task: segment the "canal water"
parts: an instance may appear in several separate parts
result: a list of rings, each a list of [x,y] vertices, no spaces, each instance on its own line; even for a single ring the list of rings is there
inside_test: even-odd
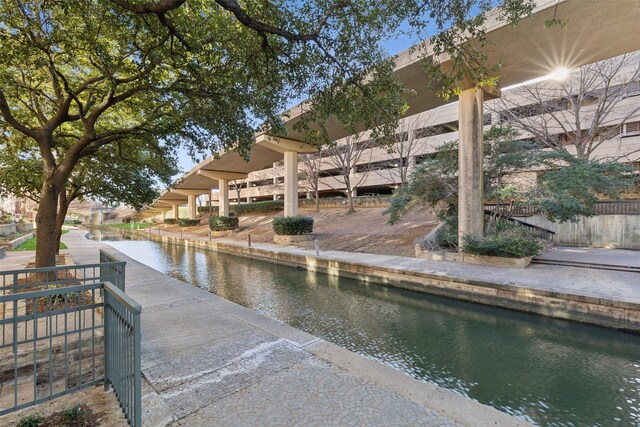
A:
[[[640,336],[606,329],[458,301],[318,274],[309,273],[303,270],[198,249],[160,244],[156,242],[123,240],[107,242],[125,254],[157,270],[348,349],[396,368],[419,380],[429,381],[536,424],[547,426],[640,426]]]

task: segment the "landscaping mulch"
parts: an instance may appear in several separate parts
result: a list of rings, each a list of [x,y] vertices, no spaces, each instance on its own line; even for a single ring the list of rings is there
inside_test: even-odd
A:
[[[18,422],[18,427],[94,427],[98,425],[96,414],[85,404],[82,404],[53,413],[46,417],[41,417],[37,415],[33,415],[22,419]]]

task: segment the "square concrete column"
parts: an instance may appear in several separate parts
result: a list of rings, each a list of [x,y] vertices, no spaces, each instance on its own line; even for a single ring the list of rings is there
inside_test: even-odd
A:
[[[219,185],[218,184],[219,189],[219,216],[223,216],[228,217],[230,212],[229,201],[229,187],[227,179],[218,179]]]
[[[179,204],[172,204],[173,218],[177,220],[178,218],[179,220]]]
[[[188,203],[189,219],[194,220],[195,220],[197,216],[196,199],[196,195],[188,195]]]
[[[463,249],[465,235],[482,236],[483,230],[483,114],[484,90],[473,88],[462,91],[459,100],[459,171],[458,232],[459,252]]]
[[[287,217],[298,216],[298,192],[299,188],[298,177],[298,153],[293,151],[288,151],[284,153],[284,184],[285,188],[284,195],[284,216]]]

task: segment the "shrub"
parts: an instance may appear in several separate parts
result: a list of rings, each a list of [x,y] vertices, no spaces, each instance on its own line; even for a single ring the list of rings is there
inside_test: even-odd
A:
[[[179,226],[183,227],[187,227],[196,226],[200,224],[200,220],[199,219],[195,219],[179,218],[178,221]]]
[[[19,420],[17,427],[36,427],[42,422],[43,418],[41,415],[34,414],[26,417]]]
[[[445,224],[437,231],[436,238],[437,245],[443,248],[456,248],[458,245],[458,220],[457,216],[448,216],[444,221]]]
[[[313,227],[314,219],[310,217],[300,216],[295,217],[282,217],[274,218],[272,225],[275,233],[279,235],[299,235],[313,232]]]
[[[198,206],[197,208],[197,212],[200,213],[204,213],[208,214],[209,212],[209,206]],[[218,210],[218,207],[216,206],[212,206],[211,209],[212,214],[217,214]]]
[[[234,230],[239,227],[239,219],[235,217],[215,216],[209,217],[209,226],[212,231],[223,231]]]
[[[272,201],[267,201],[257,202],[245,204],[239,204],[234,206],[235,213],[239,216],[249,214],[260,214],[273,213],[281,211],[284,209],[284,201],[280,200],[274,200]]]
[[[170,225],[174,225],[178,223],[178,221],[176,219],[172,218],[168,218],[163,220],[164,224]]]
[[[495,227],[495,231],[488,233],[483,237],[465,236],[465,252],[478,255],[495,256],[513,258],[518,258],[538,255],[544,248],[544,244],[535,236],[522,227],[514,224],[507,224],[501,223]]]

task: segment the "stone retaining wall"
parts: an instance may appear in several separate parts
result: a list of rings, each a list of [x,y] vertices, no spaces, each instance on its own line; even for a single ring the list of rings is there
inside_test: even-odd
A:
[[[376,266],[359,263],[268,250],[214,241],[193,240],[163,235],[156,235],[135,231],[126,234],[141,235],[155,240],[188,247],[195,247],[262,260],[282,265],[305,268],[309,271],[350,278],[366,283],[373,283],[488,305],[623,330],[640,332],[640,304],[631,303],[543,290],[440,275],[434,273],[410,271],[395,268]]]

